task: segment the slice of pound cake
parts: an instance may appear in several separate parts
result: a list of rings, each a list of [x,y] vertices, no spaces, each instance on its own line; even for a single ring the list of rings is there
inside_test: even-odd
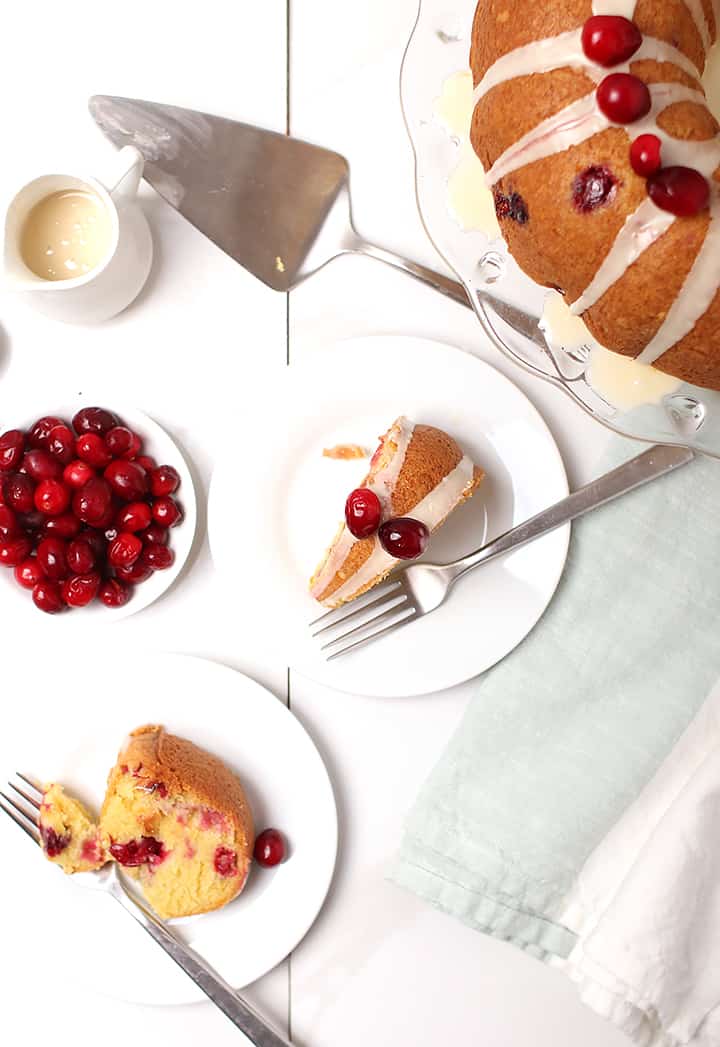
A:
[[[109,859],[100,830],[81,803],[65,793],[61,785],[54,783],[44,788],[39,814],[39,828],[41,845],[47,858],[57,864],[68,874],[95,870],[103,866]]]
[[[149,725],[132,732],[110,774],[100,822],[113,858],[138,880],[150,905],[163,918],[181,917],[210,911],[222,907],[242,892],[250,867],[254,841],[253,819],[241,782],[221,761],[190,742],[167,733],[162,726]]]

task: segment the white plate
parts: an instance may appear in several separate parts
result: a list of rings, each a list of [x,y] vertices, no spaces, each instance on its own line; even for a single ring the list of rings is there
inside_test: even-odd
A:
[[[268,644],[302,674],[342,691],[389,698],[435,692],[466,680],[488,669],[516,646],[537,622],[555,591],[565,561],[569,530],[558,531],[466,577],[442,608],[414,624],[329,664],[307,626],[322,611],[307,593],[307,582],[343,517],[345,498],[367,472],[368,461],[337,461],[322,457],[323,448],[350,441],[374,450],[378,438],[400,414],[447,430],[488,474],[472,501],[457,510],[431,543],[426,558],[444,562],[462,556],[568,494],[567,481],[559,451],[538,412],[509,380],[475,357],[448,346],[418,338],[385,336],[347,340],[316,356],[308,365],[293,365],[271,391],[271,417],[268,425],[268,394],[258,391],[235,421],[233,444],[258,449],[244,460],[240,478],[233,458],[219,461],[213,478],[208,515],[212,554],[221,577],[250,593],[257,608],[257,644]]]
[[[27,615],[33,623],[50,617],[54,627],[61,623],[66,627],[81,621],[84,627],[89,619],[99,623],[116,621],[133,615],[151,605],[167,592],[181,573],[191,552],[197,528],[197,497],[191,471],[177,443],[161,426],[138,409],[121,405],[117,406],[112,399],[85,395],[59,406],[51,405],[39,415],[16,405],[3,417],[3,430],[14,428],[29,429],[40,416],[53,415],[70,424],[77,411],[88,406],[106,406],[143,439],[143,453],[155,458],[158,464],[172,465],[179,473],[181,481],[176,497],[183,511],[183,520],[170,530],[169,544],[176,557],[170,568],[155,572],[145,583],[135,586],[131,599],[121,608],[108,608],[96,600],[86,607],[47,617],[34,606],[30,592],[18,586],[11,570],[0,570],[1,599],[5,614],[9,612],[12,600],[12,614]]]
[[[55,703],[46,703],[42,732],[34,732],[32,706],[13,714],[13,730],[3,730],[0,739],[0,767],[4,781],[15,768],[44,779],[57,779],[98,810],[107,774],[128,731],[146,723],[159,723],[223,758],[242,777],[259,831],[272,825],[285,833],[289,844],[289,859],[271,871],[254,866],[246,888],[237,899],[218,912],[174,922],[175,929],[232,984],[241,989],[273,968],[298,944],[316,918],[331,882],[337,850],[337,817],[332,788],[321,757],[303,727],[277,698],[253,681],[222,665],[184,656],[164,655],[132,663],[132,673],[105,674],[100,705],[91,688],[80,688],[70,671],[54,687]],[[4,815],[0,820],[0,852],[14,857],[0,875],[3,897],[15,899],[2,913],[5,942],[17,935],[35,935],[44,970],[64,974],[101,993],[140,1003],[173,1004],[192,1002],[205,996],[111,898],[77,888],[33,851],[33,846]]]

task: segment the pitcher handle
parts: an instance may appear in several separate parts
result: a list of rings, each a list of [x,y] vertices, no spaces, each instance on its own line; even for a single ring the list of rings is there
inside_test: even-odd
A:
[[[144,167],[144,156],[133,146],[127,145],[121,148],[114,159],[113,168],[103,182],[113,200],[131,199],[136,196]]]

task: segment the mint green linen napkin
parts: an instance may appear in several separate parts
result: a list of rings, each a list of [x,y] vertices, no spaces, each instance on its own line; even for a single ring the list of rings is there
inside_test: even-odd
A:
[[[391,879],[476,928],[517,945],[543,958],[568,956],[577,936],[556,918],[565,897],[586,859],[652,776],[709,693],[720,672],[720,461],[700,459],[576,523],[564,576],[554,600],[539,625],[511,655],[483,677],[461,725],[410,814]],[[617,440],[611,456],[613,465],[640,452],[642,445]]]

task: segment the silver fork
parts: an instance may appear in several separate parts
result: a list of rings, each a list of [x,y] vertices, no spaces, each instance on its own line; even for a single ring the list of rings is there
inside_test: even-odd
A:
[[[416,564],[400,568],[365,598],[361,597],[353,605],[332,610],[311,623],[314,637],[321,636],[325,641],[321,647],[330,661],[368,644],[413,622],[441,606],[456,582],[470,571],[528,543],[599,507],[645,484],[690,462],[696,455],[691,449],[672,446],[656,445],[640,455],[574,492],[564,499],[465,557],[448,564]],[[333,632],[341,627],[345,631],[333,636]]]
[[[96,872],[76,873],[71,878],[74,883],[83,887],[107,893],[123,907],[245,1035],[257,1047],[291,1047],[288,1041],[270,1027],[267,1023],[202,957],[176,938],[168,926],[128,890],[113,861]],[[39,828],[39,815],[42,790],[30,777],[16,772],[25,787],[9,782],[9,788],[23,803],[0,790],[0,807],[37,845],[41,844]]]

